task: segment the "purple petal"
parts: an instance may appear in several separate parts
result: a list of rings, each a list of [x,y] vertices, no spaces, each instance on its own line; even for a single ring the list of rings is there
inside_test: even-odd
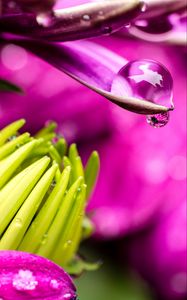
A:
[[[51,10],[54,5],[56,1],[54,0],[15,0],[14,2],[11,0],[0,0],[0,1],[2,4],[3,10],[3,14],[4,12],[8,13],[11,13],[19,11],[24,11],[36,13],[47,12]]]
[[[75,288],[70,277],[63,271],[63,269],[47,259],[31,254],[23,252],[13,251],[0,251],[0,296],[4,299],[10,300],[13,299],[25,300],[26,299],[46,299],[52,300],[54,299],[75,300],[76,298]]]
[[[142,114],[151,114],[163,112],[168,110],[166,107],[158,105],[148,101],[130,97],[122,97],[111,92],[111,86],[114,78],[120,68],[124,66],[127,61],[107,50],[93,43],[80,41],[75,43],[57,44],[51,44],[39,41],[25,40],[13,40],[13,42],[29,50],[57,68],[91,89],[108,99],[112,102],[128,110]]]
[[[187,5],[186,1],[182,0],[165,0],[163,5],[163,0],[146,0],[144,1],[145,5],[145,9],[144,13],[140,16],[140,19],[144,19],[148,18],[159,17],[166,15],[168,15],[173,12],[177,12],[182,10],[186,8],[187,6]]]
[[[182,300],[187,298],[187,261],[186,250],[187,252],[186,233],[187,224],[186,215],[186,204],[185,197],[179,199],[180,195],[177,200],[178,204],[170,213],[167,212],[159,218],[154,226],[146,233],[134,240],[130,248],[132,261],[134,265],[144,277],[145,279],[149,281],[156,292],[158,296],[158,299],[171,300]],[[176,190],[178,196],[181,192]]]
[[[0,25],[1,31],[19,34],[52,41],[63,41],[87,38],[105,34],[109,34],[117,30],[130,22],[141,12],[142,4],[137,0],[130,1],[122,0],[116,1],[105,1],[90,3],[69,8],[57,10],[53,10],[53,15],[49,21],[47,26],[45,26],[45,15],[43,21],[39,15],[37,20],[36,15],[19,13],[16,15],[5,15],[0,20]]]
[[[157,18],[153,19],[152,22],[145,20],[138,20],[135,22],[135,26],[133,26],[129,29],[129,33],[137,38],[151,42],[158,42],[156,43],[163,42],[172,44],[185,45],[186,45],[186,33],[187,23],[186,19],[184,20],[181,16],[176,14],[173,14],[166,19],[162,19],[160,24],[158,22]],[[160,31],[158,31],[159,28],[159,24],[160,26]]]
[[[147,0],[146,11],[137,18],[134,23],[129,29],[129,33],[141,39],[153,42],[164,42],[177,44],[182,45],[186,45],[186,29],[187,23],[186,18],[187,2],[182,0],[175,1],[177,0],[167,0],[167,5],[163,5],[163,1],[157,0],[158,1]]]

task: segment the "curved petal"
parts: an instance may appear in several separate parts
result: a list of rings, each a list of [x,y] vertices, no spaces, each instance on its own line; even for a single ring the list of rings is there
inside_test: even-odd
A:
[[[186,1],[182,0],[165,0],[163,5],[163,0],[145,0],[145,12],[140,16],[140,20],[141,19],[156,17],[161,17],[161,15],[169,15],[170,13],[180,11],[186,8],[187,8],[187,4]]]
[[[174,44],[184,46],[186,45],[186,32],[184,31],[171,30],[170,32],[159,34],[153,34],[145,32],[141,30],[136,27],[132,27],[129,31],[131,35],[142,40],[143,40],[156,43],[164,42],[165,43]]]
[[[131,97],[125,97],[119,96],[111,92],[111,86],[114,78],[118,71],[125,65],[126,61],[113,53],[93,43],[80,41],[82,42],[59,44],[51,44],[43,42],[30,40],[17,40],[19,39],[11,41],[29,50],[57,68],[97,93],[103,96],[112,102],[130,111],[142,114],[154,114],[168,111],[168,108],[153,103],[148,101]]]
[[[39,256],[24,252],[14,251],[0,251],[0,294],[3,299],[17,299],[21,300],[32,299],[61,300],[59,299],[75,300],[77,299],[76,294],[76,290],[71,278],[69,276],[64,270],[57,265],[47,259],[43,258]]]
[[[137,0],[128,1],[124,0],[110,1],[104,1],[84,4],[69,8],[54,10],[53,15],[48,20],[45,16],[39,15],[37,19],[34,14],[25,14],[21,13],[14,15],[7,15],[0,18],[0,25],[1,31],[36,37],[34,38],[47,39],[53,41],[63,41],[87,38],[105,34],[109,34],[117,30],[127,24],[141,12],[142,4]]]
[[[163,5],[163,1],[157,0],[145,0],[146,8],[145,12],[138,16],[138,17],[133,24],[128,30],[130,34],[140,39],[151,42],[163,42],[181,45],[186,45],[186,21],[187,5],[186,1],[180,0],[167,0],[167,5]],[[125,33],[125,31],[122,32]]]

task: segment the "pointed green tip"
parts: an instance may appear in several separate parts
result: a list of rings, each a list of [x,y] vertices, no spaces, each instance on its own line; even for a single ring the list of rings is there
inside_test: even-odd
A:
[[[83,236],[82,232],[85,213],[86,200],[93,189],[97,178],[100,165],[98,151],[93,151],[84,170],[81,157],[78,152],[76,144],[72,144],[68,151],[67,142],[62,138],[53,139],[56,134],[54,130],[57,126],[55,122],[51,122],[39,132],[36,136],[32,137],[27,133],[19,134],[19,129],[26,123],[25,119],[20,119],[7,126],[0,131],[0,211],[2,211],[0,222],[0,232],[3,243],[0,242],[0,248],[12,248],[34,253],[40,253],[45,256],[54,258],[54,252],[58,244],[59,246],[59,257],[63,258],[62,265],[71,260],[77,251]],[[87,223],[85,236],[91,235],[91,229]],[[63,248],[68,240],[72,240],[71,246]],[[61,247],[64,252],[65,257],[62,257]],[[17,221],[22,220],[18,227]],[[60,239],[64,244],[60,245]],[[64,155],[68,152],[68,156]]]

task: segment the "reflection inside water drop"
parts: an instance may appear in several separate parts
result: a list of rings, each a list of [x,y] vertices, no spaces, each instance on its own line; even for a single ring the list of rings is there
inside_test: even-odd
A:
[[[144,59],[129,62],[120,70],[113,80],[111,87],[111,92],[119,96],[134,97],[140,99],[147,100],[153,103],[167,107],[169,109],[173,109],[173,81],[171,76],[168,70],[164,66],[157,62],[152,60]],[[169,119],[169,112],[165,112],[159,114],[147,116],[147,122],[152,126],[157,128],[162,127],[168,123]]]
[[[151,126],[155,128],[159,128],[164,126],[168,123],[169,119],[169,112],[164,112],[166,113],[162,113],[154,115],[149,115],[146,117],[147,123],[151,125]]]

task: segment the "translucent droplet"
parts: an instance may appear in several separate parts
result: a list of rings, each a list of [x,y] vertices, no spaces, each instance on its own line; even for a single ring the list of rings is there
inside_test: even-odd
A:
[[[90,21],[91,18],[90,15],[86,14],[82,16],[82,19],[85,21]]]
[[[131,26],[131,24],[129,23],[125,25],[125,28],[130,28]]]
[[[44,27],[48,27],[52,25],[52,21],[53,19],[51,15],[52,14],[44,13],[40,13],[42,14],[38,14],[36,17],[36,20],[38,24],[39,25]]]
[[[30,291],[35,289],[38,284],[38,282],[33,274],[30,270],[18,270],[20,271],[16,274],[14,276],[12,283],[13,287],[17,290],[22,291]]]
[[[112,31],[112,27],[108,26],[104,26],[102,29],[102,33],[108,35],[109,33],[110,35]]]
[[[8,138],[8,141],[12,141],[16,139],[18,137],[15,135],[11,136]]]
[[[50,287],[53,289],[58,290],[60,288],[60,284],[56,279],[52,279],[50,282]]]
[[[132,61],[126,64],[118,73],[113,80],[111,88],[111,92],[120,96],[128,96],[146,100],[154,103],[160,105],[167,107],[169,109],[173,109],[173,81],[171,76],[168,70],[161,64],[157,62],[152,60],[145,59],[141,60]],[[168,112],[149,116],[147,116],[147,120],[150,125],[154,127],[161,127],[167,124],[169,117],[169,113]]]
[[[65,300],[65,299],[68,300],[72,300],[72,294],[68,293],[64,295],[63,298]]]
[[[46,234],[44,234],[41,240],[41,245],[45,245],[46,244],[48,235]]]
[[[143,12],[145,12],[147,8],[147,4],[146,3],[142,1],[142,5],[141,10]]]
[[[66,249],[71,246],[72,242],[72,240],[67,240],[69,241],[66,241],[64,245],[64,249]]]
[[[18,227],[22,227],[22,219],[20,218],[16,218],[15,221],[15,225]]]

